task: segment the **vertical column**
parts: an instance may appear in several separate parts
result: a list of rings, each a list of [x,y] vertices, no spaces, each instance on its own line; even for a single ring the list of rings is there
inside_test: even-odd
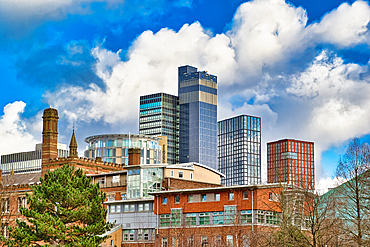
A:
[[[57,110],[52,108],[49,108],[44,110],[43,117],[43,130],[42,134],[43,138],[42,143],[42,163],[48,162],[50,158],[52,159],[56,159],[57,157],[57,149],[58,127],[58,119],[59,119]]]

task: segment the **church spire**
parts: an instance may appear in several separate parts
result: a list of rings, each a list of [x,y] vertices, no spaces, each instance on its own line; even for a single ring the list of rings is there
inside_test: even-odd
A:
[[[73,131],[71,139],[69,148],[70,148],[69,152],[69,156],[72,157],[78,157],[77,147],[77,143],[75,135],[74,129],[73,127]]]

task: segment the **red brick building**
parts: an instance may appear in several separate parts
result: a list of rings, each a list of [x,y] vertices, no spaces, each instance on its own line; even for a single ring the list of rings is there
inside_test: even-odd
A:
[[[267,185],[248,185],[224,187],[189,189],[157,192],[152,193],[155,197],[154,211],[158,218],[158,226],[156,230],[156,246],[256,246],[257,237],[265,235],[279,228],[279,215],[281,211],[279,196],[281,192],[281,184],[269,184]],[[298,215],[303,215],[303,201],[304,197],[295,193],[290,199],[296,205],[300,204],[299,210],[302,210]],[[293,191],[295,186],[288,185],[288,190]]]
[[[315,176],[314,153],[314,143],[312,142],[288,139],[267,143],[267,183],[285,183],[292,184],[311,191],[315,190]]]

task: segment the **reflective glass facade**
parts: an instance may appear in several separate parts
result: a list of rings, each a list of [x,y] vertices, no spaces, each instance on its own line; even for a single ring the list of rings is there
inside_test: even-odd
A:
[[[128,165],[128,148],[141,148],[141,153],[140,164],[160,164],[162,152],[161,151],[161,147],[158,142],[158,138],[141,135],[119,134],[108,134],[106,135],[100,135],[88,137],[83,140],[88,144],[87,149],[83,155],[87,158],[92,158],[101,157],[103,161],[120,164]]]
[[[133,167],[127,166],[127,199],[150,198],[154,196],[147,194],[151,192],[156,192],[161,190],[162,174],[162,167],[141,167],[137,166]]]
[[[198,72],[196,68],[189,66],[178,67],[178,85],[180,112],[179,141],[179,163],[197,162],[208,166],[217,170],[217,77],[209,74],[206,71]]]
[[[218,122],[218,170],[227,177],[222,178],[222,184],[229,186],[232,185],[244,185],[257,184],[261,183],[261,118],[246,115],[242,115]]]
[[[178,163],[179,159],[178,157],[179,153],[179,101],[177,96],[161,93],[155,94],[140,96],[140,105],[139,128],[139,133],[144,135],[155,136],[167,136],[167,164],[174,164]]]
[[[312,142],[302,141],[290,139],[287,139],[274,142],[267,143],[267,183],[285,183],[297,185],[307,190],[313,191],[315,188],[314,153],[314,143]]]

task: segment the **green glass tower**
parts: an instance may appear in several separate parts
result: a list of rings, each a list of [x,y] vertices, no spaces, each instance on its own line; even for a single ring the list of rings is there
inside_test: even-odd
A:
[[[155,94],[140,96],[139,132],[140,134],[158,137],[159,136],[167,136],[167,164],[175,164],[179,162],[179,97],[164,93],[157,93]]]

